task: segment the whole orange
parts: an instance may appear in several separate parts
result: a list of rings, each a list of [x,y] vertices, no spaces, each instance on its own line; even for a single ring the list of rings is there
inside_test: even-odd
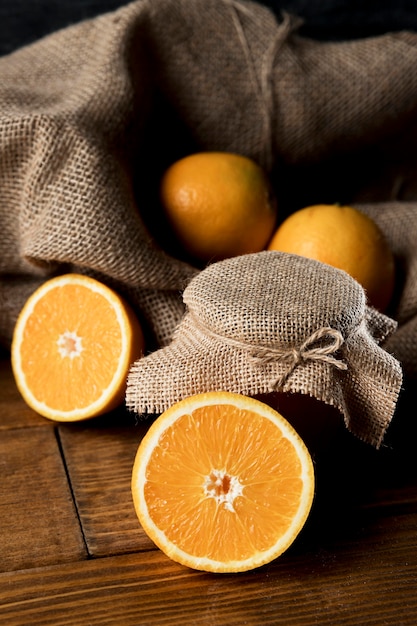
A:
[[[315,259],[345,271],[358,281],[364,288],[370,305],[382,311],[387,308],[392,297],[395,279],[395,265],[393,253],[383,233],[372,219],[354,207],[322,204],[306,207],[293,213],[279,226],[268,245],[268,249],[292,253]]]
[[[241,155],[224,152],[198,152],[185,157],[172,164],[166,171],[161,180],[160,195],[162,206],[174,236],[187,254],[199,261],[207,262],[258,251],[265,249],[276,226],[276,204],[272,194],[267,174],[258,164],[251,159]]]

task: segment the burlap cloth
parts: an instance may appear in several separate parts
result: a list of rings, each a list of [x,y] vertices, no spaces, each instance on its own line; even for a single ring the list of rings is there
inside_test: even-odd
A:
[[[344,416],[347,427],[360,438],[378,447],[393,415],[402,380],[401,364],[378,345],[392,334],[396,326],[393,320],[366,306],[365,294],[360,285],[344,272],[318,262],[283,253],[267,251],[233,258],[209,266],[190,282],[183,294],[187,310],[171,344],[134,363],[129,376],[127,404],[138,413],[160,413],[180,399],[199,392],[223,389],[252,396],[276,391],[305,393],[337,408]]]
[[[319,42],[298,35],[298,18],[284,14],[280,20],[266,7],[242,0],[139,0],[120,9],[66,28],[0,59],[0,342],[9,347],[16,317],[31,290],[53,274],[74,271],[90,274],[118,289],[131,301],[147,330],[149,349],[167,346],[184,314],[183,289],[200,271],[178,255],[164,231],[155,191],[160,174],[170,162],[192,151],[208,149],[235,151],[252,157],[266,169],[277,189],[282,216],[303,190],[308,200],[310,187],[325,201],[333,181],[343,181],[343,193],[366,203],[365,210],[377,214],[399,258],[402,282],[389,314],[399,322],[399,330],[390,337],[386,346],[400,359],[408,376],[417,377],[416,319],[417,300],[415,236],[417,225],[415,198],[411,190],[406,199],[399,197],[415,174],[417,113],[417,35],[406,31],[344,42]],[[379,166],[384,175],[384,186],[375,185]],[[352,165],[352,173],[340,166]]]

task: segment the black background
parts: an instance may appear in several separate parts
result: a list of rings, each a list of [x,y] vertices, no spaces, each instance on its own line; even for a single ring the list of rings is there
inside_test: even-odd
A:
[[[258,0],[263,4],[267,5],[279,16],[283,10],[300,16],[305,21],[300,33],[316,39],[327,40],[352,39],[404,29],[417,31],[417,0]],[[43,36],[56,30],[127,4],[129,0],[0,0],[0,55],[6,54]]]

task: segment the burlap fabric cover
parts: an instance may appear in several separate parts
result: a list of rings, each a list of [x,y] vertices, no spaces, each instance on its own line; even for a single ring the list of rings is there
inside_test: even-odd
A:
[[[128,383],[127,404],[138,413],[161,412],[180,399],[195,393],[224,389],[252,396],[276,391],[305,393],[338,408],[344,416],[348,428],[360,438],[378,447],[393,414],[402,380],[401,366],[391,355],[378,345],[396,329],[393,320],[367,307],[365,295],[360,285],[344,272],[294,255],[268,251],[233,258],[211,265],[194,278],[183,293],[187,311],[170,345],[140,360],[132,367]]]
[[[346,42],[317,42],[297,35],[298,19],[287,15],[278,20],[266,7],[242,0],[139,0],[116,11],[70,27],[0,59],[0,341],[9,346],[16,317],[30,291],[52,274],[76,270],[96,276],[125,294],[137,310],[150,338],[149,347],[167,346],[185,311],[181,293],[198,270],[174,256],[158,236],[160,218],[153,193],[160,173],[169,162],[192,150],[213,149],[235,151],[252,157],[268,170],[273,181],[282,168],[311,168],[348,154],[355,160],[375,146],[383,150],[388,170],[391,162],[403,165],[398,155],[410,157],[402,169],[412,178],[417,98],[417,35],[405,32]],[[402,269],[409,272],[390,314],[400,322],[400,330],[390,337],[389,350],[399,355],[411,377],[417,375],[416,331],[417,297],[413,232],[417,219],[413,197],[408,204],[373,205],[370,210],[383,213],[382,222],[400,254]],[[405,188],[396,171],[385,201],[396,199],[393,189]],[[365,198],[367,203],[374,203],[371,183]]]
[[[397,331],[386,341],[385,349],[395,355],[400,361],[407,379],[415,381],[417,377],[417,203],[406,201],[398,202],[385,202],[370,204],[357,204],[357,208],[371,216],[379,225],[385,234],[395,254],[397,267],[396,286],[396,292],[389,313],[398,323]]]

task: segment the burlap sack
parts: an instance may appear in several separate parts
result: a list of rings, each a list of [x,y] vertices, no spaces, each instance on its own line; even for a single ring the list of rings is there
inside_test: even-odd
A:
[[[384,233],[394,253],[396,262],[396,291],[388,312],[398,323],[397,331],[389,337],[384,347],[396,357],[402,364],[403,370],[408,379],[417,380],[417,202],[375,202],[371,204],[357,204],[356,207],[373,218]]]
[[[0,341],[9,346],[16,316],[29,292],[49,276],[66,271],[80,271],[94,275],[125,293],[136,308],[157,346],[167,344],[184,311],[180,292],[198,271],[168,250],[169,238],[161,237],[161,218],[155,192],[160,173],[169,162],[189,151],[207,149],[231,150],[253,157],[275,177],[282,168],[326,162],[342,154],[358,154],[400,132],[404,136],[415,115],[417,92],[417,35],[405,32],[347,42],[316,42],[297,35],[297,19],[286,15],[279,21],[266,7],[243,0],[139,0],[116,11],[62,30],[0,59]]]
[[[367,307],[363,288],[345,273],[318,262],[279,252],[263,252],[242,256],[213,264],[192,280],[183,293],[187,311],[170,345],[140,359],[133,366],[128,379],[127,405],[137,413],[159,413],[186,396],[207,391],[226,390],[249,395],[256,395],[276,391],[304,393],[336,407],[344,416],[347,427],[358,437],[378,448],[393,414],[402,381],[401,364],[379,345],[392,334],[396,326],[395,321]]]

